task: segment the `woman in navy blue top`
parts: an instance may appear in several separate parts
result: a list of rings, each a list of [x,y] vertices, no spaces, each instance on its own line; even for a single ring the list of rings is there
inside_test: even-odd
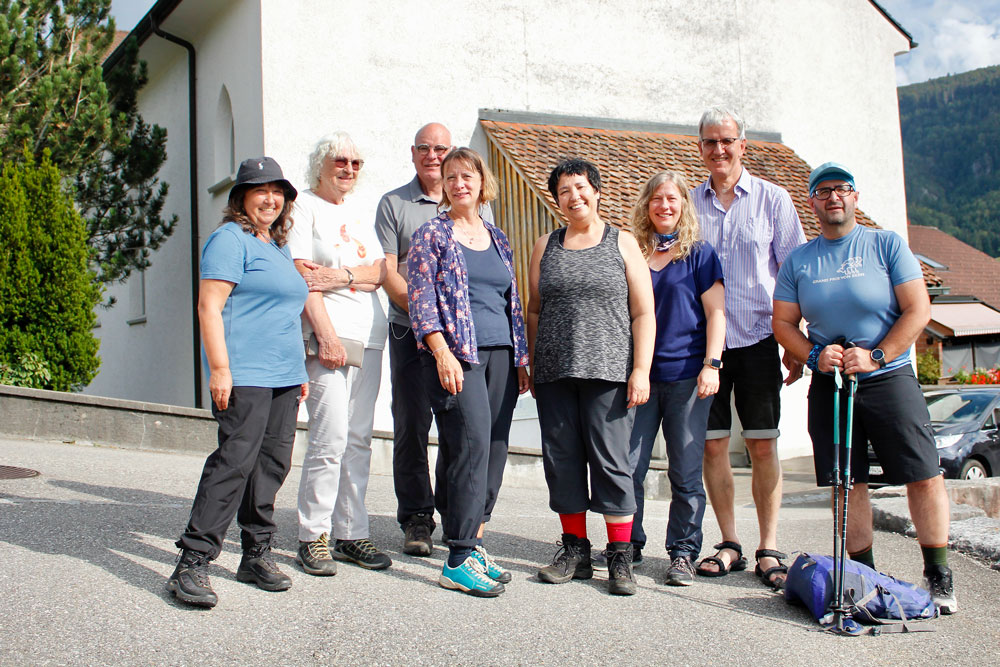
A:
[[[665,582],[669,585],[690,585],[694,579],[693,563],[701,552],[702,524],[706,503],[702,477],[702,464],[707,421],[713,395],[718,391],[725,332],[724,297],[721,263],[711,245],[699,239],[699,226],[684,178],[672,172],[660,172],[646,183],[632,212],[631,227],[649,266],[655,299],[656,335],[650,378],[650,399],[637,408],[630,444],[630,462],[637,506],[631,538],[636,554],[644,546],[646,536],[642,529],[643,507],[643,484],[657,432],[662,427],[666,445],[672,494],[665,547],[672,560]]]
[[[227,528],[235,515],[240,526],[243,555],[235,577],[270,591],[287,590],[292,581],[277,568],[269,553],[276,528],[273,518],[275,496],[290,468],[298,404],[308,391],[299,319],[309,292],[284,243],[292,221],[288,216],[297,193],[274,160],[263,156],[242,162],[221,224],[206,241],[202,254],[198,312],[214,416],[219,424],[218,447],[206,461],[185,532],[175,545],[182,550],[176,567],[166,586],[184,603],[213,608],[218,600],[207,575],[208,563],[218,557]]]

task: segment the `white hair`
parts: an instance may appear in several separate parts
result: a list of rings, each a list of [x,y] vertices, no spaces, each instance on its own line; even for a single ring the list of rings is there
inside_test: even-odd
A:
[[[349,134],[338,131],[325,136],[318,141],[309,157],[306,175],[306,179],[312,189],[318,187],[320,175],[324,162],[327,158],[344,157],[355,157],[363,160],[363,156]]]
[[[699,137],[703,136],[703,131],[706,126],[718,126],[722,124],[727,120],[732,120],[737,126],[739,133],[739,139],[745,139],[745,123],[742,117],[733,108],[723,105],[715,105],[706,110],[701,117],[699,124]]]

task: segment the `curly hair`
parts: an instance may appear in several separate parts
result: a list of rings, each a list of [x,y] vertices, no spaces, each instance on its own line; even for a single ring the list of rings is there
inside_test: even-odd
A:
[[[600,172],[595,165],[581,158],[568,158],[559,162],[550,173],[547,184],[550,193],[557,205],[559,200],[558,193],[558,186],[560,178],[564,176],[579,175],[585,176],[593,189],[598,193],[602,193]]]
[[[323,166],[326,159],[340,157],[363,159],[363,154],[347,132],[338,131],[319,139],[308,159],[306,178],[310,188],[314,189],[318,187]],[[356,174],[360,178],[360,171]]]
[[[471,167],[480,174],[482,184],[478,204],[482,205],[495,199],[498,195],[499,185],[495,176],[479,153],[467,147],[459,147],[448,153],[441,163],[440,168],[443,178],[447,165],[454,161],[460,161]],[[442,198],[438,209],[452,206],[447,194],[447,190],[445,187],[442,191]]]
[[[649,204],[656,190],[665,183],[672,182],[681,194],[682,204],[681,213],[676,228],[678,236],[674,261],[684,259],[689,254],[692,248],[700,239],[700,229],[688,186],[683,176],[675,172],[664,171],[654,175],[643,187],[631,213],[630,224],[633,233],[639,244],[644,256],[648,259],[654,251],[656,246],[655,237],[656,231],[649,217]]]
[[[249,217],[244,206],[244,199],[247,192],[255,184],[248,184],[244,186],[235,188],[231,191],[227,205],[223,211],[223,218],[220,225],[229,222],[239,223],[244,232],[256,235],[257,229]],[[286,189],[282,211],[274,222],[270,225],[269,232],[273,241],[280,247],[286,245],[288,233],[292,227],[291,211],[294,203],[294,197],[290,197]]]

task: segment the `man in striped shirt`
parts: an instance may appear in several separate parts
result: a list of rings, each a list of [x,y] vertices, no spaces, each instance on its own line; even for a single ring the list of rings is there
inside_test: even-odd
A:
[[[752,464],[752,492],[758,515],[759,533],[756,573],[766,585],[781,588],[786,569],[779,559],[785,557],[777,549],[777,525],[781,496],[781,470],[777,452],[778,425],[782,376],[777,344],[772,332],[772,297],[779,266],[793,249],[806,240],[790,195],[779,186],[748,174],[741,161],[747,145],[743,120],[733,109],[714,107],[704,112],[699,125],[699,146],[701,157],[711,176],[691,192],[704,239],[712,245],[722,261],[725,282],[726,346],[721,359],[720,386],[710,413],[704,457],[705,486],[723,536],[715,555],[701,561],[697,571],[704,576],[718,576],[747,567],[735,528],[734,485],[729,459],[729,442],[731,426],[730,394],[735,394],[735,404]],[[794,382],[801,374],[801,365],[786,354],[784,361],[790,372],[784,384]],[[706,364],[717,365],[719,360],[706,360]]]

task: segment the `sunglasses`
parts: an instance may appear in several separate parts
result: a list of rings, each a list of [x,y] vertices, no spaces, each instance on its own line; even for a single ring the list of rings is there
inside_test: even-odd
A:
[[[332,158],[332,161],[337,168],[345,168],[349,165],[356,171],[360,171],[364,164],[364,160],[356,158],[354,159],[349,159],[345,157],[339,156]]]

